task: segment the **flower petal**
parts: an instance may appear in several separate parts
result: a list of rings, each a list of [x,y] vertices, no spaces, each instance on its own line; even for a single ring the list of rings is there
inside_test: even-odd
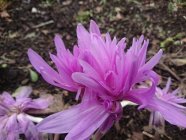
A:
[[[17,137],[15,136],[19,134],[19,129],[17,121],[17,114],[14,114],[10,116],[7,121],[6,125],[4,129],[6,130],[8,134],[13,134],[14,132],[14,135],[10,137]]]
[[[33,66],[42,76],[47,82],[53,85],[64,88],[66,87],[66,84],[62,82],[60,75],[47,64],[36,52],[31,49],[28,50],[28,55],[31,63]]]
[[[30,93],[31,95],[32,89],[32,88],[28,86],[21,86],[23,87],[19,87],[16,91],[15,96],[16,94],[16,99],[25,98],[29,97]]]
[[[9,95],[11,94],[7,92],[3,92],[0,98],[2,98],[2,100],[4,104],[5,105],[10,106],[8,105],[12,105],[16,102],[15,101],[11,95]]]
[[[62,57],[60,56],[66,52],[66,49],[64,43],[61,38],[60,35],[56,34],[54,39],[55,47],[56,45],[57,55],[58,57]]]
[[[104,122],[109,116],[109,113],[106,112],[105,108],[103,108],[99,106],[96,107],[96,108],[84,116],[78,123],[78,124],[73,127],[73,128],[68,134],[65,139],[66,140],[75,140],[73,139],[79,140],[86,139],[90,137]]]
[[[84,28],[82,24],[78,24],[76,31],[77,32],[78,42],[78,46],[83,48],[87,48],[88,47],[89,49],[90,43],[90,35],[88,31]]]
[[[170,88],[171,82],[171,78],[169,76],[165,89],[163,89],[164,94],[165,93],[169,93],[168,92]]]
[[[41,98],[35,99],[31,101],[27,104],[24,106],[24,108],[25,110],[30,109],[46,109],[51,103],[52,105],[52,97],[48,97],[50,98]]]
[[[26,139],[31,140],[39,140],[39,135],[37,131],[36,127],[29,119],[28,120],[24,114],[19,114],[17,118],[19,123],[19,126],[21,130],[21,133],[25,135]]]
[[[179,107],[157,98],[154,98],[148,102],[150,103],[145,107],[151,110],[152,111],[156,111],[160,112],[162,116],[163,116],[165,120],[174,125],[181,126],[179,127],[184,127],[185,129],[186,125],[186,109],[180,108]]]
[[[142,108],[146,106],[147,104],[148,106],[149,101],[152,99],[155,92],[155,85],[153,82],[152,85],[150,88],[143,88],[135,89],[131,90],[127,95],[126,93],[125,99],[126,99],[135,103],[139,104],[140,106],[140,108]]]
[[[79,72],[74,72],[72,75],[72,79],[76,82],[90,88],[97,89],[102,91],[103,90],[99,84],[94,80],[93,79],[88,77],[86,74]]]
[[[161,58],[163,51],[161,50],[159,50],[158,53],[157,53],[144,65],[143,66],[141,69],[146,70],[150,70],[158,63]]]
[[[37,126],[37,127],[40,132],[55,133],[69,133],[66,139],[75,139],[79,140],[80,139],[84,139],[89,138],[89,137],[102,123],[108,116],[108,113],[106,113],[104,106],[99,105],[94,102],[88,101],[90,102],[82,102],[81,104],[73,106],[73,107],[69,109],[52,115],[46,118],[40,123]],[[81,126],[81,130],[80,128]],[[85,131],[86,129],[86,133]]]
[[[90,27],[89,31],[92,33],[94,33],[100,36],[101,36],[101,34],[98,26],[95,21],[91,20],[90,23]]]

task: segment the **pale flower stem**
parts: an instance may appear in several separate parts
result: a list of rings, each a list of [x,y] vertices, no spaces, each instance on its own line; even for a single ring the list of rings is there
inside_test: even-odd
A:
[[[138,105],[134,103],[129,101],[122,101],[121,104],[122,107],[124,107],[128,105]]]
[[[31,115],[26,114],[26,117],[32,121],[36,123],[38,123],[42,121],[43,119],[43,118],[31,116]]]
[[[54,140],[59,140],[60,136],[59,134],[54,134]]]

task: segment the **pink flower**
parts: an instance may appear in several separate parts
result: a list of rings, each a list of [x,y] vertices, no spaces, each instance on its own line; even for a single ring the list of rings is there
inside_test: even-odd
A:
[[[180,89],[173,90],[175,91],[170,92],[171,79],[169,78],[165,88],[163,89],[161,89],[157,87],[156,90],[155,96],[148,106],[149,106],[151,111],[150,121],[150,125],[154,126],[155,128],[162,127],[164,130],[165,120],[174,125],[176,125],[182,127],[186,127],[186,116],[185,111],[186,113],[186,107],[185,107],[181,104],[186,103],[186,99],[183,98],[177,95],[179,90]]]
[[[73,54],[66,50],[62,42],[57,35],[55,38],[55,43],[57,47],[57,56],[51,55],[51,57],[57,68],[57,71],[53,70],[40,56],[30,49],[28,52],[29,58],[32,64],[48,83],[72,91],[78,91],[77,96],[81,97],[82,102],[78,105],[76,105],[69,109],[50,116],[45,119],[38,125],[38,130],[41,132],[56,133],[68,133],[65,140],[77,140],[88,139],[97,129],[96,137],[100,138],[100,134],[104,134],[112,125],[115,121],[120,119],[122,113],[121,100],[128,100],[136,103],[144,107],[148,104],[150,99],[153,98],[155,92],[155,88],[159,79],[157,75],[152,69],[158,62],[162,54],[161,50],[146,63],[146,55],[148,44],[148,40],[144,40],[143,35],[138,39],[134,39],[131,47],[127,50],[126,48],[125,37],[119,41],[114,37],[113,41],[107,32],[106,37],[102,37],[99,29],[97,25],[94,21],[90,21],[89,33],[80,23],[77,28],[78,45],[74,47]],[[151,80],[152,86],[148,88],[142,88],[138,89],[136,85],[147,80]]]
[[[0,140],[18,140],[19,138],[19,134],[24,134],[26,138],[26,139],[33,140],[39,140],[39,135],[37,130],[33,122],[27,118],[27,114],[26,112],[30,109],[43,109],[47,108],[49,104],[49,100],[45,99],[40,99],[42,98],[32,100],[32,99],[28,97],[31,93],[32,91],[31,87],[27,87],[25,86],[18,89],[20,90],[16,92],[16,95],[15,99],[7,92],[3,92],[1,96],[0,94],[0,122],[1,120],[0,127]]]

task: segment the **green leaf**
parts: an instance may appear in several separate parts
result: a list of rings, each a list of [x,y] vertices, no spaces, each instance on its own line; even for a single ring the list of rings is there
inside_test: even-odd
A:
[[[38,74],[34,71],[30,69],[29,71],[30,73],[30,78],[32,82],[37,82],[38,80]]]

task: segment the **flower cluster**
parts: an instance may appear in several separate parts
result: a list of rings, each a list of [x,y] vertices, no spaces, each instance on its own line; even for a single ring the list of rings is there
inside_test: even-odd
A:
[[[32,91],[31,87],[23,86],[25,87],[20,87],[17,91],[15,95],[15,99],[7,92],[3,92],[0,96],[0,122],[1,120],[0,127],[0,140],[18,140],[19,138],[19,134],[24,134],[27,140],[38,140],[40,139],[39,134],[36,127],[32,121],[29,119],[33,117],[29,115],[28,116],[27,111],[31,109],[44,109],[48,107],[50,100],[46,99],[39,98],[34,100],[30,98],[29,97]]]
[[[76,99],[81,101],[79,104],[75,105],[68,109],[49,116],[36,126],[40,132],[49,133],[68,133],[65,139],[68,140],[86,140],[91,138],[91,135],[95,133],[95,138],[98,139],[107,132],[114,122],[120,120],[122,113],[122,109],[121,100],[130,101],[139,105],[139,108],[145,108],[150,110],[154,114],[151,120],[159,121],[159,118],[163,117],[171,123],[176,125],[186,127],[185,115],[182,106],[177,104],[185,102],[186,101],[176,97],[177,96],[164,95],[167,91],[169,84],[167,86],[163,91],[156,87],[160,77],[153,71],[153,67],[158,63],[162,55],[162,50],[156,53],[150,60],[146,61],[146,55],[149,42],[142,36],[138,39],[133,38],[132,46],[127,49],[126,44],[126,39],[124,38],[118,41],[115,36],[112,40],[108,32],[105,36],[101,35],[99,28],[95,22],[91,20],[89,31],[87,31],[80,23],[77,27],[77,33],[78,43],[73,48],[72,54],[65,46],[59,35],[55,36],[54,40],[57,52],[56,55],[50,53],[50,57],[56,66],[55,70],[45,62],[36,52],[31,49],[28,50],[28,54],[30,61],[33,66],[42,76],[48,83],[53,85],[76,93]],[[138,86],[143,83],[147,81],[151,83],[149,87]],[[156,118],[157,114],[161,114],[161,117]]]

